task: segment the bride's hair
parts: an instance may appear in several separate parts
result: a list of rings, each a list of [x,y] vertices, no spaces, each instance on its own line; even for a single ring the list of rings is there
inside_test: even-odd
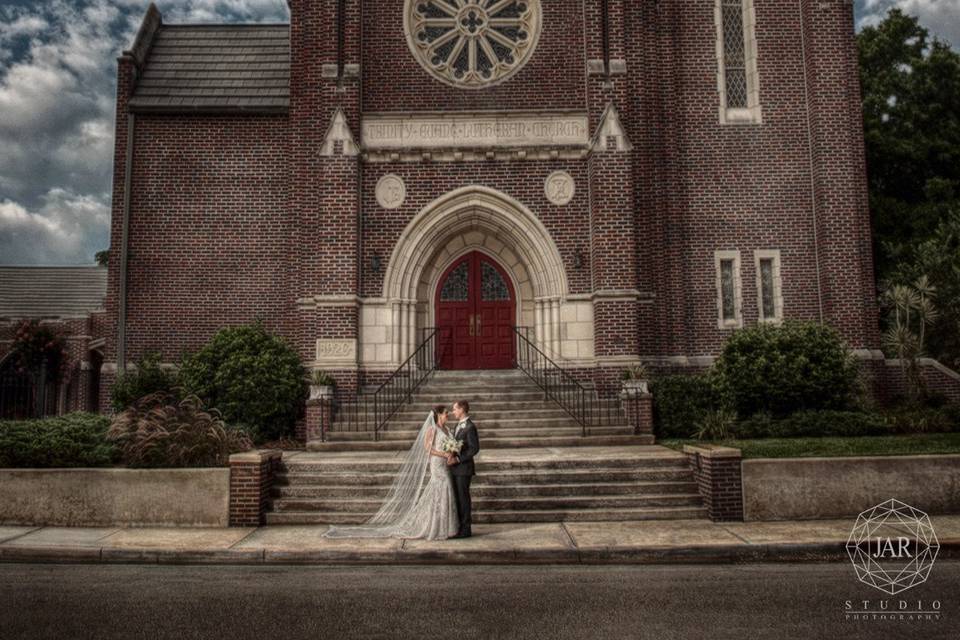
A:
[[[432,409],[435,423],[439,424],[439,419],[441,415],[447,413],[447,409],[445,405],[441,404],[438,404]]]

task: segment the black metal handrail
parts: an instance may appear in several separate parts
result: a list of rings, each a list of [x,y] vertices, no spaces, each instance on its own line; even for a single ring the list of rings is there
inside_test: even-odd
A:
[[[515,365],[529,377],[553,400],[581,425],[582,435],[587,436],[587,427],[624,425],[627,419],[621,408],[619,399],[600,399],[595,390],[585,388],[567,371],[554,362],[525,335],[528,331],[528,327],[515,327],[514,332],[517,339],[517,347],[515,351]]]
[[[338,431],[361,431],[372,432],[375,441],[379,439],[379,432],[393,416],[411,397],[422,384],[439,366],[441,354],[439,348],[439,329],[430,327],[424,331],[425,336],[415,351],[371,394],[363,394],[359,391],[344,401],[335,403],[336,411],[335,423]],[[325,433],[321,435],[322,439],[326,439]]]

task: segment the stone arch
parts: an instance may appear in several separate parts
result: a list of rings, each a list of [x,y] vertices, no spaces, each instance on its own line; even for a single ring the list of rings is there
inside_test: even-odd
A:
[[[400,361],[414,349],[417,338],[417,329],[433,325],[433,293],[440,275],[453,260],[471,250],[480,250],[497,260],[512,278],[517,294],[518,322],[533,327],[538,343],[552,351],[559,352],[560,330],[560,304],[568,294],[568,281],[559,251],[546,228],[536,216],[520,202],[497,190],[481,186],[469,186],[449,192],[425,206],[405,228],[393,250],[384,277],[383,298],[392,308],[393,326],[399,329],[399,339],[394,342],[394,361]]]

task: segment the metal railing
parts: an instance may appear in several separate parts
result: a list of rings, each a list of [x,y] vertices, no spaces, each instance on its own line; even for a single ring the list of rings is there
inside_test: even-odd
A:
[[[517,341],[515,356],[515,364],[543,390],[548,397],[554,401],[582,426],[582,435],[586,436],[588,427],[611,426],[622,426],[633,423],[635,433],[639,431],[638,412],[627,406],[634,398],[629,397],[605,399],[599,397],[595,389],[589,389],[580,384],[574,377],[551,359],[529,339],[529,327],[515,327],[514,331]]]
[[[374,440],[379,440],[379,434],[386,424],[411,397],[423,383],[439,366],[441,356],[440,329],[430,327],[424,330],[424,337],[417,348],[373,393],[364,394],[359,391],[343,401],[335,401],[333,424],[337,431],[358,432],[372,432]],[[326,441],[326,433],[324,429],[321,433],[321,439]]]

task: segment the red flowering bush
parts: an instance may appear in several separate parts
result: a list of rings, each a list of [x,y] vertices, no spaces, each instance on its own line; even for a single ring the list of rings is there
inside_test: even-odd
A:
[[[55,383],[61,381],[67,372],[68,365],[65,348],[65,341],[62,335],[45,326],[40,326],[36,320],[24,320],[16,330],[11,351],[15,370],[22,375],[39,371],[45,362],[47,381]]]

